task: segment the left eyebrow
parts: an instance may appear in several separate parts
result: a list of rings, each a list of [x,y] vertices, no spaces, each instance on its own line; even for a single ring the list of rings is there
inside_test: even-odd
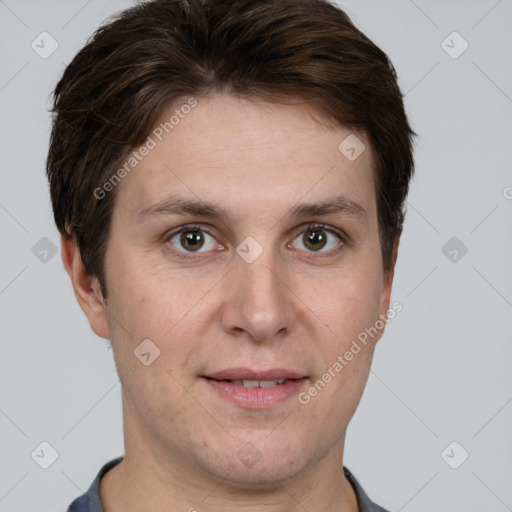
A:
[[[297,218],[311,216],[319,216],[337,214],[354,217],[362,221],[368,221],[368,214],[362,205],[344,195],[340,195],[332,200],[320,203],[300,204],[290,211],[289,215],[287,216]]]

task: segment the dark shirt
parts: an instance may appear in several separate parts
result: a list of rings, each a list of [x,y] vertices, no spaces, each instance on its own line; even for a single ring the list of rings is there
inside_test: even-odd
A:
[[[103,466],[99,472],[86,493],[74,500],[68,508],[67,512],[104,512],[99,493],[99,484],[101,479],[105,473],[119,463],[123,457],[119,457],[110,461]],[[360,512],[388,512],[371,501],[356,479],[347,468],[343,468],[345,475],[353,487],[359,503]]]

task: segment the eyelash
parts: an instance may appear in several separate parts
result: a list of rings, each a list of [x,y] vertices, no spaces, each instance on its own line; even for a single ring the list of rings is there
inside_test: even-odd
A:
[[[318,223],[313,223],[305,226],[305,227],[294,239],[299,235],[309,230],[321,229],[333,235],[338,238],[340,243],[335,248],[325,252],[319,252],[317,257],[319,258],[332,256],[339,253],[348,243],[348,238],[344,233],[324,224]],[[170,240],[177,235],[187,231],[197,230],[205,232],[213,238],[215,238],[208,230],[201,226],[196,224],[187,224],[170,233],[165,236],[165,241],[172,247]],[[173,247],[173,253],[177,255],[179,258],[191,260],[198,259],[200,256],[192,252],[188,252],[176,250]],[[313,253],[316,251],[307,251]]]

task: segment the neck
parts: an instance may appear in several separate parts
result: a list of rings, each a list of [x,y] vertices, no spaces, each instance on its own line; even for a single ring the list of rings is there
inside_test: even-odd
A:
[[[221,480],[207,473],[192,460],[187,460],[181,455],[172,454],[152,439],[145,438],[144,429],[139,429],[131,422],[129,429],[126,420],[124,427],[125,441],[125,456],[121,462],[105,474],[100,483],[100,496],[105,512],[132,512],[149,509],[155,512],[166,512],[173,510],[193,512],[297,512],[323,510],[328,511],[359,512],[355,492],[343,472],[343,440],[324,457],[308,465],[298,474],[285,480],[271,479],[271,484],[250,487],[234,480],[234,473],[227,474],[225,479]]]

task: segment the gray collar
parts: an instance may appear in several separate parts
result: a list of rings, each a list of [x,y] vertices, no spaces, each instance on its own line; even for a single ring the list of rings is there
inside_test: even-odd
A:
[[[123,460],[123,455],[108,462],[102,467],[86,493],[74,500],[66,512],[104,512],[101,502],[99,492],[99,487],[100,481],[106,472]],[[344,473],[354,489],[359,503],[360,512],[389,512],[371,501],[357,480],[347,468],[343,467]]]

